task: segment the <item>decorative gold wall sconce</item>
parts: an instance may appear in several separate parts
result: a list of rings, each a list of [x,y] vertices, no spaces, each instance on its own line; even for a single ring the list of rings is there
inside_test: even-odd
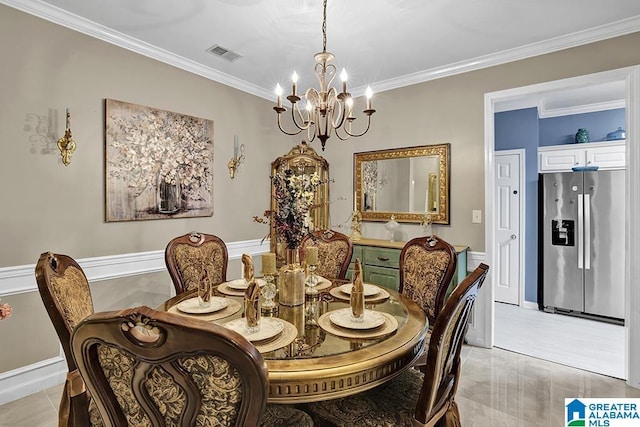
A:
[[[69,109],[66,109],[66,128],[64,136],[57,141],[57,145],[60,151],[62,157],[62,161],[65,166],[68,166],[70,163],[72,154],[73,154],[76,148],[76,144],[72,138],[72,135],[70,127],[70,116]]]
[[[244,153],[245,149],[245,144],[238,144],[238,137],[234,135],[234,152],[233,156],[229,161],[227,166],[228,166],[230,177],[232,180],[235,176],[235,171],[243,164],[245,157]]]

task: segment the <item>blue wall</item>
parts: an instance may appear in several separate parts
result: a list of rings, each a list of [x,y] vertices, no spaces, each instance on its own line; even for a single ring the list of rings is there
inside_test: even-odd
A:
[[[626,129],[625,116],[625,109],[619,109],[542,119],[538,119],[537,108],[530,108],[518,110],[496,113],[494,118],[495,138],[495,150],[524,149],[526,154],[525,165],[525,189],[526,193],[525,208],[525,237],[526,241],[525,256],[525,301],[537,302],[538,240],[538,199],[537,146],[543,146],[569,144],[574,143],[575,134],[579,128],[586,128],[589,132],[591,142],[602,141],[606,140],[607,133],[614,131],[619,127]]]
[[[558,117],[541,119],[539,125],[539,142],[540,146],[557,145],[575,143],[575,134],[579,128],[585,128],[589,131],[590,142],[605,141],[607,134],[616,130],[619,126],[626,130],[625,121],[625,109],[611,110]]]
[[[525,252],[525,301],[537,301],[537,275],[538,207],[538,176],[537,155],[539,128],[539,122],[537,108],[526,109],[504,112],[495,114],[495,151],[525,148],[525,178],[524,189],[526,198],[525,203],[525,241],[527,245]]]

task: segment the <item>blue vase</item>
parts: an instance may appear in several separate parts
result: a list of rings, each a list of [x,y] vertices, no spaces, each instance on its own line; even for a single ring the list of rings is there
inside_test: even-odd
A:
[[[585,143],[589,142],[589,134],[586,128],[580,128],[576,134],[575,137],[575,142],[578,143]]]
[[[624,131],[621,127],[617,127],[619,128],[615,131],[608,133],[606,138],[608,141],[625,139],[626,135],[625,129]]]

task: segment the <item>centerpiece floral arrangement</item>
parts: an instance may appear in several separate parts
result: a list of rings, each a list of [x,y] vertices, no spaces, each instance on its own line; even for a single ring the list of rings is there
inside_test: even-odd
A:
[[[272,178],[274,190],[273,196],[276,202],[277,207],[276,211],[266,211],[264,216],[273,222],[275,230],[282,239],[288,249],[296,249],[304,237],[309,233],[313,226],[308,215],[314,205],[316,190],[322,182],[317,173],[296,175],[292,169],[286,169],[275,174]],[[253,217],[256,222],[268,222],[261,218]]]
[[[3,320],[11,316],[13,310],[11,305],[7,303],[4,303],[0,304],[0,320]]]

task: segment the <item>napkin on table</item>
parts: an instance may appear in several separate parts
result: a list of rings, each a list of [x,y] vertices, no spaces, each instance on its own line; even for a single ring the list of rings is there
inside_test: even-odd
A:
[[[260,319],[260,288],[253,278],[245,292],[245,318],[246,316],[247,327],[257,327]]]
[[[360,318],[364,313],[364,287],[362,279],[362,268],[361,263],[359,258],[356,258],[354,270],[352,291],[350,298],[350,303],[352,314],[354,318]]]
[[[254,278],[254,270],[253,261],[251,256],[247,254],[242,254],[243,273],[243,277],[246,283],[247,283],[251,282]]]

